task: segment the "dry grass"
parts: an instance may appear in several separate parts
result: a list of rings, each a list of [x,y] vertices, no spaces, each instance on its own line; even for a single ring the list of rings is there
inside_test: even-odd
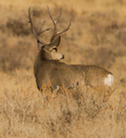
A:
[[[126,118],[125,109],[125,105],[124,105],[126,98],[125,92],[119,92],[119,90],[114,91],[114,92],[108,101],[104,103],[104,98],[105,98],[103,94],[104,90],[102,90],[100,96],[97,92],[90,88],[82,88],[80,87],[76,89],[72,90],[68,90],[62,87],[60,94],[55,91],[52,93],[49,88],[50,87],[45,87],[43,94],[36,90],[35,82],[31,73],[26,73],[26,70],[16,71],[17,72],[13,76],[9,76],[5,74],[1,74],[1,77],[4,77],[3,81],[1,81],[1,85],[6,83],[7,89],[1,87],[0,108],[1,106],[0,113],[0,118],[1,126],[0,131],[1,137],[41,137],[45,138],[50,137],[87,137],[112,137],[117,138],[121,136],[125,136],[126,135],[125,131],[124,131],[126,127],[124,121]],[[24,84],[28,82],[28,86]],[[9,82],[6,80],[10,80]]]
[[[28,1],[24,0],[20,1],[16,0],[6,1],[2,0],[0,4],[1,11],[0,20],[0,65],[0,137],[4,138],[17,137],[37,137],[48,138],[53,137],[62,138],[72,138],[76,137],[81,138],[125,138],[126,136],[126,59],[126,25],[125,21],[126,17],[126,4],[125,0],[112,0],[111,2],[108,0],[91,0],[87,1],[79,0],[78,2],[74,0],[65,1],[45,0],[30,0]],[[64,62],[71,64],[71,63],[78,64],[95,64],[107,68],[117,76],[116,90],[109,96],[107,96],[103,89],[100,92],[89,87],[87,88],[78,88],[73,90],[69,90],[62,88],[58,94],[56,91],[52,92],[49,87],[45,88],[43,95],[37,90],[32,69],[35,56],[37,52],[36,43],[30,31],[30,28],[28,24],[27,11],[28,7],[33,6],[35,11],[36,27],[39,23],[40,19],[46,19],[50,26],[50,24],[46,8],[47,4],[54,15],[58,12],[58,7],[63,8],[63,16],[59,28],[64,28],[67,24],[69,18],[72,18],[72,25],[69,31],[63,35],[60,51],[65,54],[65,58]],[[49,39],[48,34],[44,38],[47,42]]]

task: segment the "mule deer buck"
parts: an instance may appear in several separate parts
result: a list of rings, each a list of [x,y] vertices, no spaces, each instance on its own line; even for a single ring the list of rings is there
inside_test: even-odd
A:
[[[92,65],[69,65],[59,61],[64,58],[64,54],[59,53],[57,49],[60,43],[61,37],[62,34],[66,32],[70,28],[71,24],[70,20],[69,24],[63,31],[57,32],[57,23],[61,16],[61,11],[58,17],[54,20],[54,19],[51,14],[49,8],[48,9],[48,13],[54,27],[53,30],[53,34],[50,39],[50,43],[45,43],[44,41],[40,40],[40,35],[45,32],[49,30],[49,28],[42,30],[42,28],[37,31],[35,29],[32,17],[32,12],[30,7],[28,11],[29,17],[29,21],[31,28],[31,30],[33,34],[37,41],[39,52],[35,60],[34,65],[34,73],[36,80],[37,86],[39,90],[42,90],[42,85],[44,84],[48,85],[50,80],[52,89],[58,89],[60,85],[61,86],[63,85],[67,88],[71,88],[75,87],[79,85],[91,86],[96,88],[100,86],[103,86],[103,88],[111,88],[114,82],[114,75],[110,72],[98,66]],[[43,28],[43,26],[45,22],[43,22],[42,26]]]

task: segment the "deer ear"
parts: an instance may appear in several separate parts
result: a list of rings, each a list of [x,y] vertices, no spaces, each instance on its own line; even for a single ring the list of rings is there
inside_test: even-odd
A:
[[[61,36],[58,36],[57,38],[50,42],[50,45],[58,47],[59,45],[61,40]]]

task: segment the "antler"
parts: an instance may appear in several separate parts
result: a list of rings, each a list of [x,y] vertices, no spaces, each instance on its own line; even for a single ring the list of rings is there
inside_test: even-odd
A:
[[[54,45],[58,46],[60,43],[61,38],[61,34],[62,34],[68,30],[69,30],[69,29],[71,25],[71,20],[70,20],[68,25],[63,31],[57,32],[57,25],[56,27],[58,20],[59,22],[59,20],[61,16],[61,8],[58,16],[55,21],[52,16],[48,7],[46,8],[48,8],[48,12],[51,19],[53,23],[54,27],[54,31],[52,36],[50,40],[50,45],[56,44]]]
[[[45,21],[43,21],[43,23],[41,25],[40,30],[39,28],[37,32],[35,28],[36,27],[34,27],[32,19],[32,15],[33,13],[31,12],[31,8],[28,9],[29,21],[29,22],[31,25],[31,30],[35,38],[37,39],[38,46],[39,50],[41,47],[42,45],[42,47],[49,46],[49,47],[51,46],[55,46],[57,47],[60,43],[61,38],[61,34],[62,34],[68,30],[69,30],[69,29],[71,25],[71,20],[68,25],[63,31],[57,32],[57,23],[59,20],[61,16],[61,8],[59,14],[55,20],[53,18],[50,12],[48,6],[47,9],[48,7],[48,12],[51,19],[53,23],[54,27],[54,31],[52,36],[50,40],[50,43],[48,44],[43,41],[39,39],[39,36],[43,33],[49,30],[51,28],[48,28],[44,30],[42,30],[43,25],[44,27]],[[41,45],[40,47],[40,43]]]
[[[45,22],[44,20],[39,30],[36,32],[34,25],[33,26],[32,15],[34,13],[31,13],[31,6],[28,10],[29,20],[30,25],[31,23],[31,30],[34,36],[37,40],[38,46],[40,50],[41,46],[40,48],[39,43],[41,43],[42,47],[48,44],[45,43],[45,42],[39,39],[39,36],[46,31],[50,29],[51,28],[48,28],[44,30],[42,30],[43,25],[44,27]]]

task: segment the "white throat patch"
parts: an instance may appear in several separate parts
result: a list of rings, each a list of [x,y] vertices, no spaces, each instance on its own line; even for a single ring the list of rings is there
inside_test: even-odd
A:
[[[114,80],[114,76],[110,74],[108,74],[106,78],[104,80],[104,84],[108,86],[111,86],[113,84]]]

